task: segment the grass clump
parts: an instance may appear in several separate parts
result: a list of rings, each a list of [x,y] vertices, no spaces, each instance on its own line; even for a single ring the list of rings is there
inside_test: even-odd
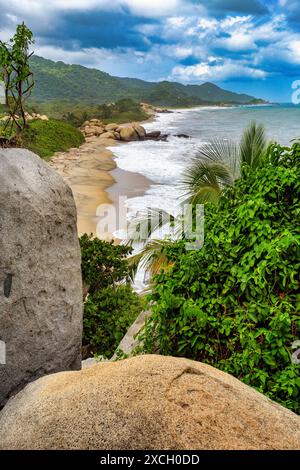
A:
[[[55,152],[62,151],[66,151],[73,147],[79,147],[84,142],[84,138],[81,132],[72,125],[68,123],[61,121],[51,119],[48,121],[37,120],[30,123],[28,129],[25,130],[22,137],[22,146],[32,151],[48,162]]]

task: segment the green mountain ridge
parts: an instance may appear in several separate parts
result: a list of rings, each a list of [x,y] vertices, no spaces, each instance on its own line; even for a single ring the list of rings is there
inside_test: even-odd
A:
[[[55,101],[61,100],[66,101],[81,102],[92,104],[101,104],[114,102],[125,98],[129,98],[139,101],[144,101],[157,106],[188,106],[214,103],[235,104],[246,104],[254,102],[264,102],[246,94],[240,94],[225,90],[209,82],[199,85],[184,85],[180,83],[166,81],[158,82],[148,82],[140,79],[115,77],[96,69],[89,68],[79,65],[70,65],[60,61],[56,62],[34,55],[31,59],[31,66],[35,76],[36,84],[31,100],[41,102],[50,100]]]

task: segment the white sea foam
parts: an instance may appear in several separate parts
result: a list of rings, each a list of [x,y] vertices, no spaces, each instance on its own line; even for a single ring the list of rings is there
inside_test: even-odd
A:
[[[202,141],[196,138],[186,139],[172,136],[172,134],[181,133],[181,122],[186,120],[186,113],[191,110],[181,110],[181,111],[168,114],[160,114],[154,122],[144,124],[148,132],[155,130],[159,130],[163,133],[170,134],[167,142],[159,141],[154,141],[132,142],[124,144],[111,148],[116,158],[118,167],[124,170],[139,173],[150,179],[153,183],[147,192],[142,196],[129,199],[127,203],[130,212],[130,216],[134,216],[137,212],[148,207],[154,207],[163,209],[175,213],[178,206],[178,184],[181,180],[182,173],[191,157],[195,154]]]
[[[115,156],[118,167],[124,170],[142,174],[150,179],[153,183],[143,196],[128,199],[129,214],[130,218],[139,211],[148,207],[158,207],[174,213],[178,204],[178,186],[184,170],[192,157],[203,143],[216,137],[220,138],[224,137],[238,140],[245,126],[252,120],[265,123],[269,137],[287,145],[291,139],[299,136],[298,127],[300,107],[263,107],[257,106],[249,107],[207,107],[183,109],[170,113],[164,113],[158,114],[155,120],[144,125],[147,131],[159,130],[163,133],[171,135],[167,142],[153,141],[133,142],[120,145],[111,149]],[[187,134],[192,137],[188,139],[174,137],[174,134]],[[281,141],[284,135],[285,141]]]

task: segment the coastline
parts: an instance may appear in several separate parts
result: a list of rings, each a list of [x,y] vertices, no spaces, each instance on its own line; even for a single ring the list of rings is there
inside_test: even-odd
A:
[[[113,240],[118,241],[114,236],[112,232],[101,232],[97,231],[97,226],[99,219],[96,214],[98,206],[106,204],[114,206],[117,214],[119,211],[119,196],[132,197],[142,195],[151,186],[151,181],[139,174],[119,169],[115,161],[113,152],[107,148],[119,145],[126,145],[126,143],[120,144],[112,139],[106,139],[94,136],[87,138],[85,142],[78,148],[73,148],[66,152],[60,152],[55,154],[49,163],[64,179],[71,189],[74,197],[77,211],[77,219],[78,235],[80,236],[86,233],[108,241]],[[153,115],[149,119],[154,119]]]
[[[119,206],[119,196],[130,198],[144,195],[153,183],[151,180],[139,173],[118,169],[113,153],[109,148],[120,145],[126,145],[126,141],[121,143],[113,139],[93,136],[88,138],[79,148],[72,148],[68,151],[56,153],[49,163],[65,180],[72,190],[77,210],[77,223],[79,237],[85,233],[93,235],[105,240],[118,240],[113,234],[114,230],[110,232],[97,232],[97,227],[100,217],[96,215],[98,206],[102,204],[113,205],[116,211],[118,222]],[[140,125],[155,122],[159,109],[148,108],[149,118],[139,123]],[[207,108],[205,106],[194,106],[187,109]],[[120,125],[126,127],[133,123],[125,123]],[[176,108],[176,110],[183,110],[188,108]],[[215,105],[209,107],[216,108],[220,107]],[[117,230],[124,227],[116,226]],[[251,106],[260,106],[256,104]],[[174,107],[171,112],[175,111]]]

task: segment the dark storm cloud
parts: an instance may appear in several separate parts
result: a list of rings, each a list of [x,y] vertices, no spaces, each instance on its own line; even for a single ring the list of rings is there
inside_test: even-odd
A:
[[[68,14],[64,16],[64,28],[59,34],[61,38],[73,38],[79,41],[82,47],[87,48],[92,47],[105,48],[128,47],[140,50],[148,50],[150,46],[150,42],[146,40],[145,36],[138,31],[136,27],[145,23],[145,19],[127,14],[128,13],[101,12],[85,12]],[[147,23],[155,23],[155,20],[147,20]]]

